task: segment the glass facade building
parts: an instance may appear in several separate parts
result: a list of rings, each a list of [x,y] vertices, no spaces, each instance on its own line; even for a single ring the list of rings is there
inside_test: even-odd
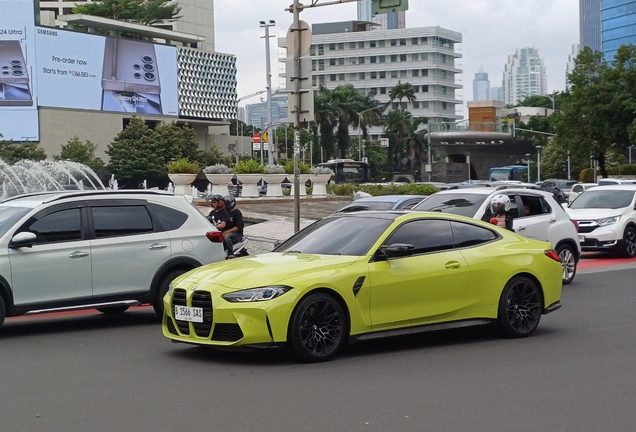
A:
[[[579,14],[580,43],[581,47],[588,47],[594,51],[601,51],[601,4],[602,0],[579,0]]]
[[[619,47],[624,44],[631,44],[636,45],[636,1],[632,0],[603,0],[601,5],[602,49],[606,61],[612,61]]]

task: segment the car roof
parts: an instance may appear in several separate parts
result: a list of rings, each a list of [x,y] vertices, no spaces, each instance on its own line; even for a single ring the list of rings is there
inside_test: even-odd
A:
[[[381,196],[366,197],[357,199],[353,201],[353,203],[364,202],[395,202],[402,201],[408,199],[415,198],[419,198],[423,199],[429,197],[426,195],[379,195]]]
[[[137,197],[142,196],[175,196],[174,193],[165,191],[144,189],[137,190],[133,189],[127,189],[113,190],[108,189],[104,190],[73,190],[57,191],[37,192],[18,195],[4,199],[0,203],[0,205],[17,205],[29,207],[34,207],[49,202],[71,198],[88,197],[116,197],[120,198],[126,196],[133,196]]]
[[[598,185],[594,187],[594,190],[636,190],[636,184],[609,184],[605,185]]]
[[[400,218],[409,219],[415,219],[424,216],[428,218],[439,219],[449,219],[483,225],[492,225],[474,218],[450,213],[446,213],[426,211],[400,210],[387,210],[385,211],[369,210],[349,213],[336,213],[326,217],[328,218],[339,217],[365,217],[392,220]]]
[[[437,192],[435,195],[447,195],[451,194],[458,195],[470,194],[491,195],[513,193],[536,194],[541,195],[545,197],[553,197],[553,194],[542,190],[526,188],[518,188],[495,189],[491,188],[473,188],[455,189]]]

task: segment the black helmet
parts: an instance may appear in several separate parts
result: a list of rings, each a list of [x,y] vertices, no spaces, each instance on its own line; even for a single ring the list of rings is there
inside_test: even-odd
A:
[[[225,205],[226,208],[229,209],[233,208],[236,204],[236,200],[234,196],[230,195],[228,195],[224,197]]]
[[[213,194],[211,198],[211,201],[224,201],[224,197],[222,195],[214,194]]]

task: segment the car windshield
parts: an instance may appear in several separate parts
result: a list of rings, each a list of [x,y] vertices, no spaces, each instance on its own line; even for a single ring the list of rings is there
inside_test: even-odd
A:
[[[584,193],[578,196],[576,200],[575,199],[569,207],[573,209],[588,209],[592,208],[613,209],[627,207],[631,205],[634,195],[634,190],[595,190],[588,190]]]
[[[314,254],[364,256],[379,237],[393,222],[393,218],[343,216],[326,218],[315,223],[298,232],[275,249],[274,252],[288,252]]]
[[[10,206],[0,206],[0,236],[4,235],[8,229],[14,225],[17,221],[31,210],[31,208],[18,207]]]
[[[577,184],[577,182],[576,181],[560,180],[558,182],[558,187],[563,191],[570,191],[573,185]]]
[[[345,212],[353,212],[367,210],[388,210],[392,209],[395,203],[386,201],[361,201],[357,202],[354,202],[346,205],[337,211],[338,213]]]
[[[436,211],[455,214],[470,217],[474,217],[477,211],[481,206],[489,195],[485,194],[472,194],[468,193],[462,194],[445,194],[439,193],[433,195],[413,208],[413,210],[424,211]]]

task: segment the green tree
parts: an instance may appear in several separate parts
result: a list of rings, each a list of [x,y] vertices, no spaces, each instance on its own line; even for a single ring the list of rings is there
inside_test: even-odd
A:
[[[133,181],[136,185],[147,179],[157,179],[167,174],[166,164],[162,154],[158,152],[154,139],[155,135],[146,125],[143,120],[133,116],[126,128],[116,136],[106,152],[110,158],[108,169],[119,181]]]
[[[260,132],[260,129],[239,120],[238,123],[238,134],[237,131],[237,121],[230,121],[230,136],[246,136],[251,137],[255,133]]]
[[[97,145],[88,140],[85,143],[81,141],[77,135],[68,141],[66,145],[62,145],[60,155],[54,155],[53,159],[57,161],[68,160],[86,165],[94,171],[97,171],[104,166],[104,161],[100,158],[95,156],[95,152]]]
[[[402,108],[402,101],[405,97],[408,101],[412,102],[416,100],[415,90],[412,84],[408,83],[409,82],[403,83],[398,80],[398,84],[393,87],[389,92],[389,104],[397,100]]]
[[[45,160],[47,157],[46,153],[39,144],[30,142],[22,143],[15,143],[11,140],[1,140],[2,136],[0,133],[0,159],[10,165],[14,164],[21,160],[34,160],[36,161]]]
[[[228,166],[232,166],[232,159],[224,155],[222,151],[215,145],[213,145],[208,149],[198,154],[197,160],[201,167],[205,167],[217,164],[223,164]]]
[[[145,25],[154,25],[172,22],[181,18],[180,14],[181,8],[177,2],[173,2],[169,0],[96,0],[92,2],[76,6],[72,12],[76,14],[85,14]]]
[[[189,125],[179,126],[174,122],[169,123],[163,123],[156,127],[153,132],[153,137],[158,155],[160,155],[165,164],[173,160],[185,158],[192,160],[197,160],[199,156],[199,142],[195,132]]]
[[[335,155],[335,141],[334,128],[337,123],[337,115],[332,106],[332,91],[321,85],[319,90],[315,93],[314,106],[314,115],[315,121],[313,122],[314,136],[319,132],[320,140],[320,145],[327,160]]]

